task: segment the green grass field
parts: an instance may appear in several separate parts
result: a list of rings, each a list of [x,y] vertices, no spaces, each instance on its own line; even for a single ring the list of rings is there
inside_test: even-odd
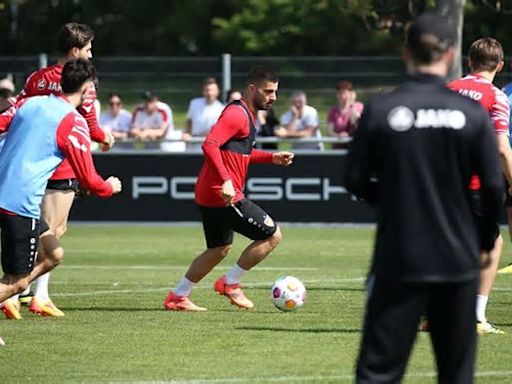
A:
[[[66,317],[59,319],[38,318],[25,311],[23,321],[0,320],[0,333],[8,345],[0,350],[1,383],[130,382],[165,382],[186,384],[199,383],[350,383],[359,342],[364,300],[364,280],[372,244],[373,231],[369,229],[327,228],[284,228],[284,242],[271,257],[246,277],[247,295],[257,304],[254,311],[239,311],[211,290],[213,280],[231,266],[247,241],[236,237],[233,254],[196,289],[192,299],[210,309],[208,313],[169,313],[160,307],[168,289],[178,281],[194,255],[202,250],[203,242],[200,227],[72,226],[64,241],[66,252],[65,262],[52,276],[53,300],[66,312]],[[478,383],[511,383],[512,377],[510,346],[512,342],[512,276],[499,276],[489,311],[489,318],[506,331],[507,335],[482,337],[479,344]],[[269,289],[274,279],[285,274],[294,275],[305,282],[309,296],[305,307],[295,313],[281,313],[269,302]],[[420,333],[405,383],[435,383],[434,368],[428,335]],[[507,244],[502,264],[512,261],[511,247]]]

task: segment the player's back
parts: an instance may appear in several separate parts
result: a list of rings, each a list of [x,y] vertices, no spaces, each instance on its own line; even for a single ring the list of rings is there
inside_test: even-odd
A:
[[[57,166],[63,161],[63,155],[58,148],[57,139],[57,131],[64,118],[71,113],[76,114],[74,107],[62,98],[58,96],[51,95],[49,96],[38,96],[30,98],[20,107],[10,124],[10,128],[6,136],[4,146],[0,154],[0,207],[9,211],[28,217],[37,216],[34,212],[38,212],[38,206],[48,180]]]
[[[441,79],[430,76],[419,76],[401,86],[395,91],[376,98],[366,105],[361,126],[366,126],[372,147],[368,156],[379,181],[375,198],[378,209],[379,228],[376,249],[375,268],[386,275],[402,279],[420,279],[424,276],[448,275],[452,277],[476,271],[478,250],[477,238],[466,190],[474,168],[474,148],[479,142],[483,129],[489,128],[488,118],[483,110],[475,103],[447,89]],[[491,135],[491,150],[495,144]]]
[[[62,75],[63,66],[56,64],[36,71],[27,78],[24,88],[19,96],[21,98],[53,94],[60,95],[62,91],[60,83]]]

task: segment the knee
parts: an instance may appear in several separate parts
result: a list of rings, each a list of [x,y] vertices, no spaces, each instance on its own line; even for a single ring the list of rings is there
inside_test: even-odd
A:
[[[274,234],[269,238],[269,242],[272,248],[274,248],[278,246],[278,245],[282,240],[282,233],[279,226],[277,228]]]
[[[54,267],[55,267],[61,264],[64,256],[64,252],[62,247],[58,247],[50,252],[49,257],[53,266]]]
[[[217,247],[214,249],[214,253],[216,254],[218,258],[222,259],[224,258],[228,255],[232,248],[232,247],[231,243],[230,245],[226,245]]]

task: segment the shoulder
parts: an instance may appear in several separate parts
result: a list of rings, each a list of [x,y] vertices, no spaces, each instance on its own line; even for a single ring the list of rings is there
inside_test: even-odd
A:
[[[130,118],[132,117],[132,113],[125,109],[122,109],[120,112],[120,116],[122,117],[126,117]],[[107,113],[106,111],[105,113]]]
[[[309,115],[317,115],[318,113],[317,109],[309,105],[306,105],[304,108],[304,114]]]
[[[195,98],[190,101],[190,108],[195,107],[195,108],[203,106],[205,103],[205,101],[203,97],[197,97],[199,98]]]

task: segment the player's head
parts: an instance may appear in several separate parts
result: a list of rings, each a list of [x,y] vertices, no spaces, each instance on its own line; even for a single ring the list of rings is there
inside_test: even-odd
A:
[[[94,32],[88,25],[76,23],[72,22],[73,23],[68,23],[61,27],[57,37],[59,49],[61,54],[68,57],[73,58],[92,59],[92,41],[94,38]]]
[[[75,59],[71,59],[64,65],[62,73],[61,82],[62,92],[67,96],[79,96],[78,101],[79,103],[77,107],[82,104],[91,85],[96,77],[96,72],[94,67],[90,61],[80,58]]]
[[[202,90],[203,96],[209,104],[210,103],[211,103],[218,99],[219,95],[220,92],[218,83],[216,79],[212,77],[210,77],[205,80],[203,84],[203,88]]]
[[[404,55],[410,71],[427,71],[429,67],[435,67],[441,76],[445,76],[453,63],[454,57],[454,52],[455,32],[451,24],[447,18],[435,12],[426,12],[416,18],[407,30]]]
[[[254,67],[248,72],[246,83],[246,96],[248,103],[258,110],[268,110],[277,99],[277,93],[279,81],[277,74],[273,71],[262,67]]]
[[[302,110],[307,103],[307,97],[304,91],[294,91],[292,95],[290,101],[291,99],[291,105],[298,109],[298,110]]]
[[[489,72],[494,73],[499,72],[503,69],[504,63],[504,52],[501,43],[495,39],[490,37],[486,37],[476,40],[471,46],[468,55],[468,63],[473,73],[474,72]]]
[[[143,94],[144,107],[147,113],[151,114],[157,111],[158,107],[158,103],[159,99],[157,95],[150,91],[148,91]]]

